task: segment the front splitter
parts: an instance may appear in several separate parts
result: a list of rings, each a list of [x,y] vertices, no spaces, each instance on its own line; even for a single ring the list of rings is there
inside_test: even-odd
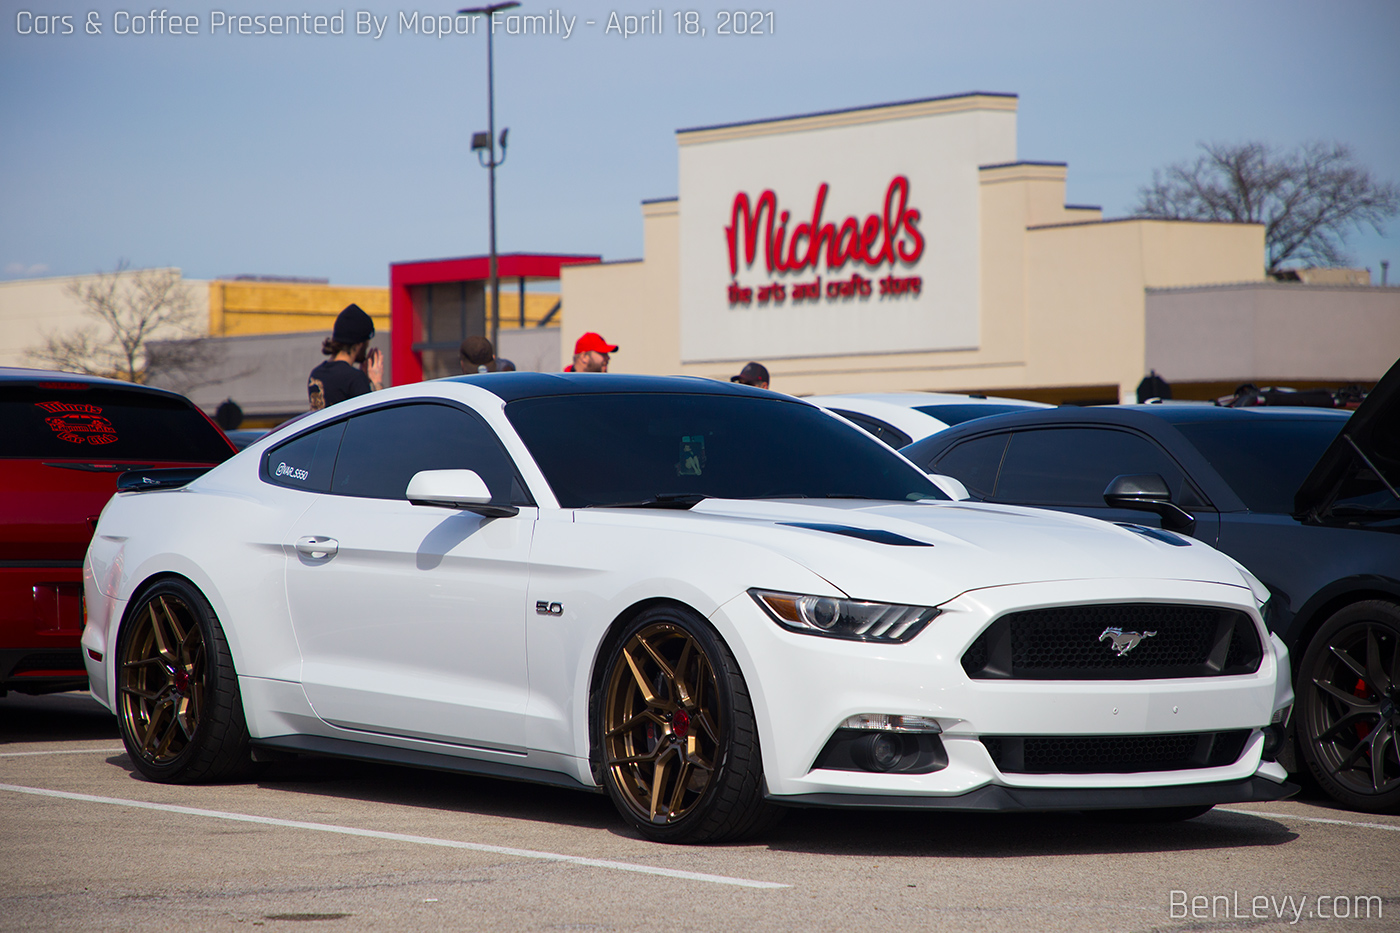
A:
[[[1301,789],[1292,783],[1279,783],[1257,776],[1238,781],[1202,784],[1133,788],[1026,788],[989,785],[964,794],[951,796],[863,795],[825,793],[784,796],[767,795],[769,801],[780,806],[858,809],[981,811],[985,812],[1142,809],[1272,801],[1292,797]]]

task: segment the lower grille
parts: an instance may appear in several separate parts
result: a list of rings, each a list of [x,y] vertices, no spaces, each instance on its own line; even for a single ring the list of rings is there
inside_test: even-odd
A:
[[[1058,607],[1011,613],[992,622],[967,649],[960,660],[965,671],[974,679],[1120,680],[1194,677],[1252,673],[1260,667],[1263,647],[1252,618],[1238,610],[1202,606],[1130,603]]]
[[[984,736],[981,740],[999,770],[1004,773],[1058,773],[1062,774],[1121,773],[1186,770],[1225,766],[1238,761],[1251,732],[1248,728],[1221,732],[1155,735],[1079,736]]]

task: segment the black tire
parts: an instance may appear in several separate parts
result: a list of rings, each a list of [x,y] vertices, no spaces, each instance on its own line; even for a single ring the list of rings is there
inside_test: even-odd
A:
[[[645,838],[664,843],[710,843],[748,838],[775,825],[785,811],[764,799],[762,761],[750,695],[734,657],[717,633],[699,615],[679,607],[659,607],[645,611],[627,625],[606,657],[593,711],[605,789],[623,818]]]
[[[1342,608],[1326,621],[1311,640],[1303,658],[1296,688],[1298,747],[1310,774],[1331,798],[1350,808],[1366,812],[1388,812],[1400,807],[1400,682],[1400,605],[1384,600],[1368,600]]]
[[[188,581],[171,577],[144,591],[124,620],[118,639],[116,709],[128,756],[143,775],[156,782],[185,784],[218,781],[246,775],[252,768],[248,733],[234,666],[220,624],[204,596]]]
[[[1201,816],[1213,809],[1213,804],[1113,810],[1089,811],[1089,815],[1098,821],[1128,824],[1152,824],[1182,822]]]

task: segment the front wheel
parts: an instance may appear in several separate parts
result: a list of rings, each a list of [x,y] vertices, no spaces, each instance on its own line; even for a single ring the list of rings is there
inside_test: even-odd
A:
[[[606,790],[624,819],[650,840],[675,843],[717,842],[748,837],[775,824],[783,812],[763,798],[761,756],[751,700],[743,677],[729,649],[705,621],[685,609],[665,607],[644,612],[627,626],[607,660],[595,712]]]
[[[118,643],[117,676],[117,712],[124,744],[135,767],[150,780],[165,783],[197,783],[233,777],[250,768],[249,737],[230,652],[215,614],[199,590],[185,580],[168,579],[145,591],[122,626]]]
[[[1343,608],[1326,621],[1311,641],[1301,663],[1297,689],[1299,747],[1310,772],[1327,794],[1346,806],[1366,812],[1384,812],[1400,805],[1400,672],[1400,606],[1384,600],[1369,600]]]

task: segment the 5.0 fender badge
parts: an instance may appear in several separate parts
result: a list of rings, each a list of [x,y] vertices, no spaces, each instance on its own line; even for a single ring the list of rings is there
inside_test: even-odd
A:
[[[1156,636],[1157,632],[1153,631],[1145,631],[1141,632],[1127,631],[1117,627],[1109,627],[1102,632],[1098,640],[1102,642],[1108,640],[1119,657],[1124,656],[1147,638]]]
[[[558,602],[550,602],[542,600],[536,602],[535,611],[541,615],[547,615],[558,616],[562,615],[563,609],[562,604]]]

